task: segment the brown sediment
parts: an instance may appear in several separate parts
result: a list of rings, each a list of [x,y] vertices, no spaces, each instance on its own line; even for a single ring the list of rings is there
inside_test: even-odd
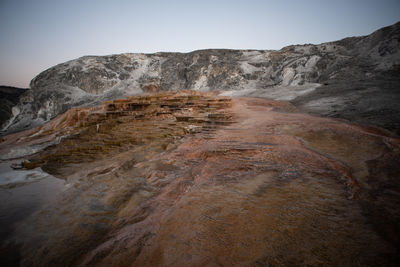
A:
[[[305,265],[358,266],[390,265],[397,262],[399,207],[400,184],[398,180],[399,138],[381,131],[293,112],[295,108],[286,102],[247,98],[231,99],[218,97],[210,93],[183,92],[179,93],[161,93],[121,100],[105,102],[102,107],[72,111],[64,118],[60,117],[35,131],[50,134],[64,131],[71,135],[59,143],[29,158],[30,165],[36,163],[49,172],[64,178],[71,186],[57,201],[19,226],[17,242],[23,264],[43,265],[120,266],[206,266],[210,265],[271,266]]]
[[[65,136],[64,140],[58,145],[52,146],[23,162],[22,166],[28,169],[41,167],[48,173],[62,176],[61,169],[67,168],[71,164],[76,164],[95,161],[140,146],[150,143],[154,146],[158,146],[158,152],[163,151],[178,138],[188,133],[201,130],[203,126],[208,127],[213,127],[217,124],[231,123],[232,115],[218,111],[230,106],[230,99],[223,97],[215,97],[214,93],[204,94],[182,91],[180,92],[152,94],[124,99],[104,102],[101,107],[81,108],[76,108],[68,111],[64,114],[59,116],[47,124],[32,131],[25,138],[18,138],[20,146],[32,143],[32,139],[38,142],[59,136]]]

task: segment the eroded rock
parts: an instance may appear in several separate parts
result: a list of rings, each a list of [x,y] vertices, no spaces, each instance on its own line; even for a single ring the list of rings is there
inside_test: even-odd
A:
[[[75,109],[36,129],[7,136],[0,146],[2,153],[10,146],[22,146],[42,142],[45,136],[69,135],[60,142],[24,159],[28,162],[64,179],[69,186],[60,194],[58,199],[18,225],[6,251],[17,251],[21,265],[108,266],[137,266],[272,265],[285,266],[294,264],[348,266],[382,266],[398,264],[398,207],[400,203],[398,173],[400,138],[381,129],[347,124],[339,121],[300,114],[290,103],[256,98],[238,98],[216,97],[213,93],[185,92],[162,93],[106,102],[95,108]]]
[[[399,114],[398,99],[400,52],[399,47],[400,23],[383,28],[367,36],[347,38],[339,41],[313,45],[309,44],[288,46],[278,51],[266,50],[223,50],[213,49],[196,51],[187,53],[124,54],[104,56],[86,56],[57,65],[41,73],[33,79],[30,85],[31,89],[26,95],[19,105],[21,112],[9,127],[2,129],[8,133],[34,127],[43,123],[73,107],[100,105],[104,100],[116,99],[148,92],[190,89],[202,91],[224,90],[230,96],[250,96],[271,98],[277,100],[290,100],[305,111],[326,116],[343,118],[360,123],[375,125],[398,132],[400,123],[399,118],[388,115],[388,113]],[[326,104],[328,97],[337,97],[339,108],[334,103]],[[360,97],[360,91],[369,97]],[[370,103],[371,98],[379,104]],[[384,108],[389,102],[389,109]],[[321,84],[322,88],[316,89]]]

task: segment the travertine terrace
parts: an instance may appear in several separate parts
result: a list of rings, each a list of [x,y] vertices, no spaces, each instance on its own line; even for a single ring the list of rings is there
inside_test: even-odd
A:
[[[18,155],[19,164],[14,163],[13,168],[38,170],[40,168],[66,182],[55,199],[38,209],[30,216],[15,223],[14,230],[3,243],[2,258],[10,263],[18,263],[25,266],[274,266],[308,265],[341,266],[382,266],[398,263],[400,184],[398,178],[399,170],[400,138],[382,129],[354,125],[335,120],[302,114],[290,103],[257,98],[237,98],[219,97],[216,93],[182,92],[156,93],[119,100],[108,101],[97,107],[73,109],[38,128],[3,137],[0,149],[2,155]]]

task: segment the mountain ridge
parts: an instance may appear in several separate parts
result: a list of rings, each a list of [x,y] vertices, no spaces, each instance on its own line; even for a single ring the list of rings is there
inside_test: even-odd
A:
[[[171,52],[159,52],[151,54],[137,53],[127,53],[104,56],[85,56],[59,64],[44,71],[35,77],[30,84],[31,90],[23,95],[18,106],[20,113],[10,119],[5,127],[3,123],[3,132],[8,133],[31,128],[43,123],[73,107],[97,105],[104,101],[139,94],[151,90],[167,91],[188,89],[203,91],[219,90],[230,96],[252,96],[293,101],[303,110],[317,115],[330,116],[336,111],[334,116],[356,122],[382,127],[398,133],[400,118],[380,117],[381,104],[375,108],[372,115],[366,118],[365,114],[371,108],[362,106],[355,116],[346,115],[351,108],[351,102],[362,101],[354,95],[331,104],[326,112],[326,97],[321,97],[324,105],[315,105],[315,99],[311,106],[305,95],[312,95],[311,99],[316,97],[315,92],[324,91],[325,95],[335,93],[328,90],[332,85],[345,86],[345,95],[349,96],[355,87],[363,87],[365,92],[371,92],[372,96],[380,98],[379,92],[372,93],[382,87],[391,87],[384,91],[385,98],[399,100],[398,85],[398,66],[400,66],[400,21],[394,25],[382,28],[366,36],[345,38],[340,40],[316,45],[308,44],[286,46],[279,50],[252,50],[210,49],[198,50],[187,53]],[[396,107],[392,103],[389,113],[398,113]],[[373,81],[371,86],[365,87],[364,80]],[[384,82],[388,79],[394,81],[389,84]],[[340,109],[334,108],[338,104]]]

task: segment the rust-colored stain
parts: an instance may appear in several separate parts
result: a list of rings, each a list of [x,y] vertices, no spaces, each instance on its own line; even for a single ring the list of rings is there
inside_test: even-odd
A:
[[[5,152],[13,147],[42,142],[61,135],[68,136],[59,143],[27,158],[22,167],[31,168],[40,166],[48,172],[66,180],[71,186],[62,193],[57,200],[19,225],[15,239],[23,264],[37,266],[302,266],[385,266],[397,261],[399,245],[400,197],[399,166],[400,138],[379,129],[348,124],[343,122],[296,113],[296,109],[288,103],[263,99],[218,97],[215,93],[185,92],[155,93],[144,96],[105,102],[101,107],[73,109],[40,128],[5,137],[0,149]]]

